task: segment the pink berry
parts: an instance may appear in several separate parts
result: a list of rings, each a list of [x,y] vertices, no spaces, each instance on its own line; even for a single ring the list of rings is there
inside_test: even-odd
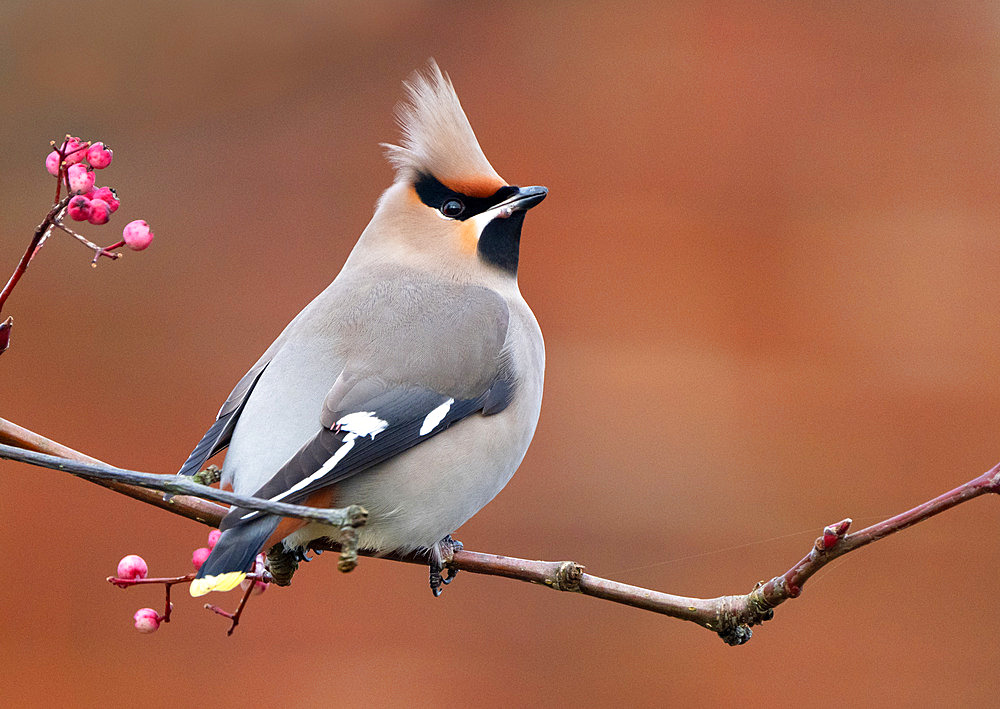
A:
[[[192,555],[192,563],[195,570],[199,570],[211,553],[211,550],[206,547],[195,549]]]
[[[123,230],[123,238],[129,248],[133,250],[140,251],[148,247],[154,238],[154,234],[145,220],[134,220],[125,226]]]
[[[91,211],[88,220],[91,224],[99,225],[107,223],[110,217],[111,212],[109,204],[102,199],[96,198],[90,201]]]
[[[127,555],[120,560],[117,567],[117,577],[124,579],[143,579],[147,577],[148,573],[148,568],[146,563],[143,558],[137,555]]]
[[[67,174],[70,190],[75,193],[82,194],[90,190],[94,186],[95,176],[93,170],[88,166],[81,164],[73,164],[67,169]]]
[[[134,615],[134,626],[139,632],[146,633],[151,633],[156,631],[160,625],[161,619],[159,615],[154,609],[148,608],[141,608]]]
[[[214,549],[217,542],[222,533],[219,529],[214,529],[209,532],[208,538],[207,545],[209,549]]]
[[[96,142],[86,152],[87,159],[91,166],[97,169],[102,169],[107,167],[111,164],[113,156],[113,151],[101,142]]]
[[[120,202],[114,189],[107,187],[101,187],[93,190],[93,194],[88,193],[87,196],[92,199],[96,198],[104,200],[109,206],[113,214],[118,209]]]
[[[76,221],[87,221],[91,214],[91,200],[82,195],[77,195],[70,200],[67,207],[67,212],[72,219]]]
[[[60,161],[59,155],[56,151],[52,151],[47,155],[45,162],[46,169],[52,176],[58,176]]]
[[[87,156],[87,143],[75,137],[71,137],[65,141],[61,147],[65,155],[64,161],[69,165],[77,164],[84,160]]]

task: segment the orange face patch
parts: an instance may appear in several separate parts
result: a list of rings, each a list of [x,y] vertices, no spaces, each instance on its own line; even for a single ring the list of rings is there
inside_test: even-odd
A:
[[[506,185],[502,180],[487,176],[475,175],[465,178],[442,180],[441,183],[452,190],[472,197],[485,198],[491,196],[499,189]]]
[[[478,237],[475,224],[471,219],[461,223],[460,230],[460,248],[463,253],[470,255],[476,252],[478,245]]]

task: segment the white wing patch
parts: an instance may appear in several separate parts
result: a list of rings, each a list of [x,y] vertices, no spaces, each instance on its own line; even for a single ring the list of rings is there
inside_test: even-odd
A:
[[[383,432],[388,426],[388,422],[375,416],[375,411],[369,412],[354,412],[343,417],[336,422],[336,426],[350,434],[354,434],[354,437],[362,437],[367,436],[374,439],[377,434]],[[345,441],[349,437],[345,437]]]
[[[419,431],[419,435],[422,436],[429,434],[435,428],[438,426],[447,414],[455,400],[450,397],[447,401],[430,411],[425,418]]]
[[[326,475],[347,455],[354,446],[357,438],[366,436],[373,440],[380,433],[386,430],[389,422],[379,418],[372,412],[356,412],[346,415],[337,421],[336,425],[341,430],[346,432],[341,444],[331,457],[315,472],[297,483],[287,490],[271,498],[270,501],[279,501]],[[260,514],[259,510],[242,515],[241,520],[245,520]],[[443,412],[438,420],[444,416]]]

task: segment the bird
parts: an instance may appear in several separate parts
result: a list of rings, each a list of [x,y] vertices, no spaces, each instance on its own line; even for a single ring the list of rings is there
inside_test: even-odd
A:
[[[361,505],[368,513],[367,523],[358,530],[358,547],[378,553],[421,553],[429,562],[433,594],[440,594],[442,570],[456,545],[450,535],[498,494],[522,462],[539,421],[546,355],[538,321],[520,293],[517,277],[524,214],[547,197],[547,187],[510,185],[493,169],[478,142],[449,77],[433,59],[403,82],[407,98],[395,109],[402,136],[397,145],[383,144],[395,178],[378,200],[373,215],[335,279],[292,320],[232,390],[213,422],[178,473],[195,475],[209,458],[227,448],[220,483],[241,495],[323,508]],[[244,579],[261,550],[303,558],[310,542],[336,535],[330,526],[233,506],[220,524],[221,535],[189,587],[193,596],[232,589]]]

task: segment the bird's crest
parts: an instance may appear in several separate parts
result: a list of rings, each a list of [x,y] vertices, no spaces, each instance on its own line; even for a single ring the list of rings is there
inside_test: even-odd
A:
[[[397,107],[396,114],[402,130],[401,146],[384,144],[388,158],[396,170],[398,179],[413,180],[421,173],[430,174],[443,182],[457,184],[487,181],[501,187],[504,183],[484,155],[450,80],[432,59],[425,70],[416,72],[405,84],[408,99]]]

